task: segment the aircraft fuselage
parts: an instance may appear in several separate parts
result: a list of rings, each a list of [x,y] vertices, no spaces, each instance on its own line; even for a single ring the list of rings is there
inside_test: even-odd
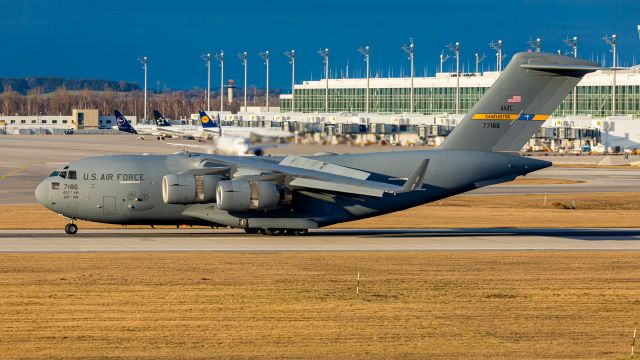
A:
[[[424,151],[390,152],[364,154],[317,156],[312,159],[372,173],[368,180],[398,185],[402,185],[425,158],[431,160],[419,190],[396,194],[388,193],[381,197],[363,196],[341,193],[339,187],[332,191],[314,191],[307,189],[293,190],[290,204],[271,210],[226,211],[217,208],[215,201],[198,204],[168,204],[163,201],[162,182],[165,175],[180,173],[195,168],[204,160],[215,163],[220,158],[222,167],[228,157],[205,154],[187,153],[168,155],[124,155],[93,157],[74,162],[45,179],[36,190],[37,200],[51,210],[69,218],[116,224],[175,225],[181,224],[244,227],[285,227],[290,222],[292,228],[323,226],[392,212],[431,202],[484,186],[507,181],[524,174],[549,166],[548,162],[500,153],[463,150],[432,150]],[[264,157],[257,161],[280,162],[281,157]],[[64,171],[65,177],[59,176]]]

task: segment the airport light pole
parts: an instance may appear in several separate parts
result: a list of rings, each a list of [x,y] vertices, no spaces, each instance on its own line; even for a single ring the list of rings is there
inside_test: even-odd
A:
[[[247,52],[245,51],[246,52],[240,53],[236,56],[243,61],[244,71],[244,111],[246,114],[247,110]]]
[[[460,114],[460,82],[459,59],[459,55],[460,43],[456,41],[455,45],[449,44],[448,46],[450,50],[451,51],[455,53],[456,65],[456,114]]]
[[[142,59],[138,59],[143,66],[144,72],[144,119],[146,122],[147,118],[147,69],[148,57],[144,56]]]
[[[219,54],[217,52],[214,56],[214,57],[219,63],[221,69],[220,88],[220,112],[224,111],[224,51],[221,50]]]
[[[564,43],[568,46],[572,48],[572,53],[575,59],[576,57],[577,59],[577,49],[578,37],[576,36],[575,35],[571,41],[568,37],[564,39]],[[573,100],[572,98],[573,115],[576,116],[577,114],[577,85],[576,85],[573,90]]]
[[[269,106],[270,108],[269,101],[269,52],[268,50],[263,53],[259,53],[260,56],[265,60],[266,70],[266,107],[268,113],[269,111]]]
[[[414,53],[415,47],[413,38],[410,38],[410,44],[408,47],[406,44],[402,46],[403,51],[409,55],[410,65],[410,113],[414,113]]]
[[[496,71],[501,72],[502,70],[502,62],[503,54],[502,52],[503,42],[502,40],[498,40],[497,42],[492,41],[489,45],[490,47],[496,51]]]
[[[206,91],[207,97],[207,111],[210,111],[210,104],[211,84],[211,57],[211,53],[207,53],[206,55],[202,55],[201,58],[206,62],[207,70],[207,93]]]
[[[370,83],[370,60],[369,62],[370,46],[366,46],[363,48],[358,49],[359,52],[363,55],[364,55],[366,63],[366,84],[365,109],[365,113],[369,113],[369,105]]]
[[[284,52],[284,55],[288,57],[290,59],[291,67],[291,77],[292,95],[291,108],[291,112],[294,112],[295,108],[295,90],[294,92],[295,86],[295,50],[292,49],[290,52]]]
[[[442,50],[440,56],[440,73],[444,72],[443,71],[443,66],[444,62],[445,62],[449,59],[449,55],[444,53],[444,50]]]
[[[613,73],[612,96],[612,116],[616,116],[616,69],[618,65],[617,62],[617,54],[616,43],[617,37],[614,33],[610,38],[606,34],[603,38],[604,42],[611,46],[611,50],[613,55],[613,64],[612,69]]]
[[[539,38],[538,37],[535,41],[531,40],[528,41],[528,44],[530,48],[535,49],[536,54],[541,52],[541,39]]]
[[[484,59],[485,61],[486,55],[483,53],[481,56],[476,50],[475,57],[475,71],[476,75],[479,74],[479,65]]]
[[[318,54],[324,58],[325,70],[325,112],[329,113],[329,57],[329,50],[330,49],[326,48],[324,50],[320,49],[319,51],[318,49]]]

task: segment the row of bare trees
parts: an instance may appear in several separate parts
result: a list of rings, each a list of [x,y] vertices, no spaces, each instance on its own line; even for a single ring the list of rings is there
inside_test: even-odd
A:
[[[70,91],[62,87],[53,92],[44,93],[41,88],[32,89],[25,96],[9,89],[0,94],[0,114],[7,115],[51,115],[70,114],[73,109],[98,109],[100,114],[111,114],[114,109],[118,109],[125,114],[143,117],[144,107],[144,96],[142,91],[123,92],[82,90],[76,91]],[[166,118],[177,119],[188,118],[190,114],[207,108],[206,92],[202,89],[193,89],[158,93],[148,93],[147,106],[148,114],[151,114],[151,110],[159,110]],[[241,97],[236,97],[231,105],[226,104],[227,100],[225,97],[225,111],[238,112],[243,102]],[[265,102],[264,96],[248,97],[248,106],[264,106]],[[219,110],[220,104],[218,94],[212,92],[211,103],[211,111]],[[278,96],[270,96],[271,106],[278,106]]]

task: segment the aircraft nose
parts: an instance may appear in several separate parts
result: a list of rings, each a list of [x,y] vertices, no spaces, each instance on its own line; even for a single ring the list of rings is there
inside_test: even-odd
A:
[[[49,181],[47,180],[43,180],[37,187],[35,191],[35,195],[36,199],[39,203],[44,204],[48,201],[49,195]]]

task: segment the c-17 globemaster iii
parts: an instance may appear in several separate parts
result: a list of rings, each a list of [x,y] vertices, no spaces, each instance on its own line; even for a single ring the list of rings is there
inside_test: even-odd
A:
[[[173,225],[185,224],[241,228],[250,233],[303,235],[310,229],[401,210],[441,199],[485,186],[509,181],[519,176],[550,166],[550,162],[518,156],[518,152],[585,74],[599,69],[596,63],[559,55],[535,53],[517,53],[493,85],[474,106],[440,147],[430,150],[337,155],[268,157],[239,157],[185,152],[171,155],[125,155],[93,157],[77,161],[57,170],[38,185],[35,193],[38,201],[48,208],[72,220],[64,229],[71,234],[77,232],[76,219],[116,224]]]

